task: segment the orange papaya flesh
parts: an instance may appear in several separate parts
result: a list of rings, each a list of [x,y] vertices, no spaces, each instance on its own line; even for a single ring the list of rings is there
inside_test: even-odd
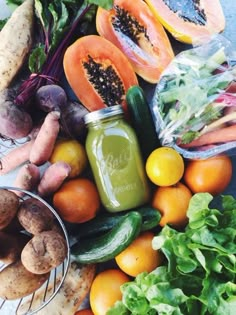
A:
[[[117,47],[107,40],[97,35],[88,35],[78,39],[68,47],[64,55],[63,64],[65,75],[68,82],[74,93],[85,107],[90,111],[98,110],[105,107],[119,104],[123,106],[125,112],[127,112],[126,95],[128,88],[139,83],[136,75],[131,65],[126,57]]]
[[[207,0],[158,0],[144,0],[148,5],[156,17],[175,39],[186,44],[198,44],[205,41],[213,35],[220,33],[225,29],[225,16],[221,5],[220,0],[215,0],[214,2]]]
[[[174,56],[173,50],[168,37],[164,28],[152,12],[144,1],[140,0],[133,1],[121,0],[114,0],[113,8],[109,10],[106,10],[100,7],[98,8],[96,18],[96,29],[99,34],[113,43],[126,55],[133,67],[136,73],[146,81],[150,83],[158,83],[161,74],[173,58]]]

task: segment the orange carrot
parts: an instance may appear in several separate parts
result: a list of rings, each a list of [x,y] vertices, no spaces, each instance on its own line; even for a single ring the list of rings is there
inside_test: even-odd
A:
[[[230,142],[231,141],[236,141],[236,125],[230,125],[232,126],[216,129],[202,135],[191,142],[187,144],[179,144],[180,147],[185,148],[190,148],[213,144]]]
[[[44,164],[48,160],[52,153],[54,146],[56,140],[60,129],[60,125],[59,120],[60,116],[60,112],[56,111],[51,111],[53,112],[48,113],[41,127],[35,140],[34,144],[31,149],[30,156],[30,162],[36,164],[36,165],[40,165]]]
[[[21,165],[29,160],[30,153],[34,142],[34,139],[31,140],[21,145],[16,147],[10,151],[4,156],[0,159],[0,176],[8,173],[12,171]]]
[[[61,186],[64,181],[68,176],[71,170],[71,169],[70,165],[62,161],[59,161],[52,164],[45,170],[38,186],[38,192],[40,196],[47,196],[53,193]]]
[[[38,183],[40,178],[40,174],[39,167],[33,164],[26,164],[22,166],[17,174],[13,184],[14,187],[23,189],[29,191],[33,191],[36,187]],[[24,194],[24,193],[17,191],[13,191],[19,196],[25,195]]]

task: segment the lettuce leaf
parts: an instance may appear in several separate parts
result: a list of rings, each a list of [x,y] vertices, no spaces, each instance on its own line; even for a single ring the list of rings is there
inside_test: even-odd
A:
[[[169,226],[165,226],[153,240],[153,248],[164,253],[166,260],[165,264],[157,268],[151,273],[141,273],[133,280],[121,286],[122,300],[118,302],[106,313],[110,315],[127,314],[144,315],[150,314],[167,315],[223,315],[235,315],[236,297],[236,200],[231,196],[221,196],[222,209],[217,209],[211,206],[214,197],[207,193],[198,193],[192,197],[187,214],[189,219],[189,223],[184,231],[178,231]]]

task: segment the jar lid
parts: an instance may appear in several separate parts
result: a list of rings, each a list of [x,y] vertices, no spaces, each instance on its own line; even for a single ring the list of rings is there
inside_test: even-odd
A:
[[[112,106],[103,108],[89,113],[84,116],[84,120],[85,124],[87,124],[94,121],[106,118],[111,117],[118,114],[122,114],[124,113],[123,109],[121,105],[114,105]]]

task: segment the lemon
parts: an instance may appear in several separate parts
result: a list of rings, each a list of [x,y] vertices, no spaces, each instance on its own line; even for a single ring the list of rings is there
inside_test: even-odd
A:
[[[71,169],[69,176],[69,178],[73,178],[81,174],[86,167],[87,165],[88,160],[87,159],[87,155],[84,147],[81,143],[76,140],[72,139],[64,139],[56,142],[51,156],[49,160],[52,163],[59,162],[57,161],[62,161],[67,163],[70,165]]]
[[[147,175],[151,181],[155,184],[159,186],[170,186],[175,184],[182,178],[184,171],[184,161],[181,155],[177,151],[170,147],[160,147],[151,152],[147,159],[146,164],[146,171]]]

